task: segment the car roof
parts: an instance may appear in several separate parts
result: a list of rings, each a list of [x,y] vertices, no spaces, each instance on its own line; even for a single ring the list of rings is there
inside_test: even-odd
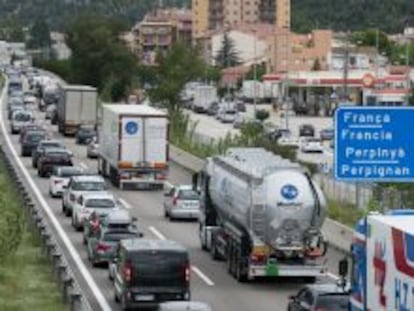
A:
[[[202,302],[192,301],[170,301],[172,302],[167,302],[159,304],[160,310],[161,311],[212,311],[211,307],[207,304]]]
[[[132,221],[132,217],[128,211],[123,209],[118,209],[120,210],[115,210],[110,213],[107,217],[106,219],[106,223],[123,223],[130,222]]]
[[[39,146],[46,143],[54,143],[63,145],[64,144],[60,141],[58,140],[54,140],[46,139],[44,140],[43,140],[39,142]]]
[[[111,193],[107,191],[94,191],[96,192],[92,192],[86,193],[82,195],[85,200],[90,199],[109,199],[114,200],[115,198],[115,196]]]
[[[46,147],[44,150],[45,153],[64,153],[68,154],[68,150],[64,148],[54,147]]]
[[[189,251],[183,246],[176,241],[168,240],[162,240],[144,239],[140,238],[138,239],[126,239],[121,242],[124,248],[130,251],[139,251],[137,250],[144,251],[174,251],[183,252],[187,253]]]
[[[102,176],[98,175],[81,175],[77,176],[73,176],[72,179],[75,182],[104,182],[104,180]]]

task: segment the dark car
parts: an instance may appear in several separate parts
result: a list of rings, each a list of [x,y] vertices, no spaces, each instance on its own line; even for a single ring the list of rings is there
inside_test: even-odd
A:
[[[20,131],[20,135],[19,140],[20,144],[22,142],[26,134],[30,131],[42,131],[46,133],[43,127],[39,125],[32,123],[34,124],[29,124],[24,126]]]
[[[96,132],[93,126],[80,126],[76,132],[75,136],[75,140],[77,144],[87,144],[92,140],[95,135],[96,137]]]
[[[122,240],[119,244],[116,257],[110,265],[110,269],[114,271],[114,298],[121,303],[121,308],[125,310],[132,308],[138,309],[148,307],[157,307],[160,303],[168,301],[186,301],[190,299],[190,263],[188,250],[175,241],[165,240],[132,239],[128,240]]]
[[[235,105],[237,110],[237,111],[242,112],[246,112],[246,104],[244,102],[240,101],[238,101],[238,103],[237,101]]]
[[[21,144],[21,156],[22,156],[26,157],[31,155],[33,150],[36,148],[40,141],[44,140],[46,136],[46,132],[41,130],[30,130],[25,132],[25,134],[22,139]]]
[[[214,102],[208,107],[207,112],[207,114],[211,116],[215,116],[218,112],[219,108],[219,103],[215,102]]]
[[[330,128],[325,128],[327,129],[322,129],[320,132],[320,139],[323,140],[332,140],[334,137],[334,129]]]
[[[314,284],[305,286],[295,295],[290,297],[290,300],[288,306],[288,311],[305,311],[316,310],[325,311],[347,311],[349,307],[349,292],[340,285],[333,283],[327,284]]]
[[[309,137],[313,137],[315,134],[315,130],[313,125],[309,124],[302,124],[299,128],[299,136],[302,137],[304,136]]]
[[[36,149],[33,150],[32,155],[32,167],[37,168],[38,161],[39,157],[43,154],[45,149],[48,148],[58,148],[65,149],[64,145],[61,141],[55,140],[41,140],[38,145]]]
[[[38,176],[42,177],[49,176],[53,171],[55,166],[73,166],[72,157],[70,153],[66,149],[58,148],[46,148],[43,154],[39,157],[37,165],[38,172]]]

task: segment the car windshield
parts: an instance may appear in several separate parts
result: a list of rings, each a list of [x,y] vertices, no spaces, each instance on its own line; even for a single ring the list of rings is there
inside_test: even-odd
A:
[[[58,151],[54,151],[50,152],[47,152],[47,157],[52,158],[58,158],[69,157],[68,153],[63,151],[62,152]]]
[[[41,132],[37,133],[30,133],[26,135],[26,141],[33,142],[39,142],[45,138],[45,134]]]
[[[179,194],[179,198],[185,200],[198,200],[199,198],[199,197],[198,193],[193,190],[189,189],[184,189],[186,190],[180,190]]]
[[[51,141],[49,142],[43,142],[40,147],[44,148],[57,147],[63,147],[63,144],[60,142]]]
[[[135,238],[137,237],[137,233],[131,232],[108,232],[104,234],[103,240],[109,242],[118,242],[125,239],[130,239]]]
[[[322,142],[318,139],[314,138],[315,139],[308,139],[307,142],[314,143],[318,143]]]
[[[14,118],[14,120],[22,122],[26,122],[31,121],[32,118],[30,114],[24,113],[17,113]]]
[[[95,208],[113,208],[115,207],[115,203],[112,199],[106,198],[96,198],[92,199],[88,199],[85,204],[86,207]]]
[[[319,296],[316,305],[316,309],[321,308],[328,310],[330,310],[343,311],[348,310],[348,303],[349,299],[347,295],[321,295],[323,296]]]
[[[234,110],[227,110],[226,109],[225,114],[230,115],[235,115],[237,112]]]
[[[81,175],[83,173],[82,169],[75,167],[65,167],[60,169],[60,173],[59,176],[62,177],[68,177]]]
[[[75,182],[72,187],[73,190],[76,191],[103,191],[105,187],[104,186],[104,182],[93,182],[90,181],[86,182]]]
[[[140,286],[183,286],[185,283],[185,268],[187,267],[188,261],[187,256],[183,253],[168,251],[159,252],[155,251],[151,251],[149,252],[141,252],[139,255],[135,254],[131,254],[132,259],[135,271],[134,276],[140,276],[133,281]]]

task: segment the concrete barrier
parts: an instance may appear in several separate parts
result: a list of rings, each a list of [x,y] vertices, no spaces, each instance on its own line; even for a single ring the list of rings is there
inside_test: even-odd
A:
[[[353,231],[352,229],[340,223],[328,218],[325,222],[322,228],[322,231],[330,246],[337,250],[345,253],[349,253],[352,239]],[[197,172],[201,170],[204,164],[204,160],[197,157],[170,144],[170,160],[182,167],[192,172]]]

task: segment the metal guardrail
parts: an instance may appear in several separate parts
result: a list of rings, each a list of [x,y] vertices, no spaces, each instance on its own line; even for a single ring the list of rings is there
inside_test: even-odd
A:
[[[48,260],[51,265],[54,278],[58,284],[62,294],[63,302],[69,306],[71,311],[93,311],[90,303],[83,293],[78,281],[69,264],[65,254],[62,248],[56,239],[52,230],[52,227],[45,212],[39,203],[35,199],[33,193],[29,192],[29,187],[17,165],[16,159],[13,159],[13,153],[5,149],[4,145],[0,145],[0,161],[3,161],[11,181],[17,190],[21,198],[22,204],[22,208],[29,223],[34,232],[38,235],[42,244],[42,251],[44,255]],[[4,93],[7,88],[7,79],[5,79],[3,86],[0,86],[1,95],[0,100],[4,100]],[[7,134],[2,132],[1,135],[4,139]]]
[[[22,208],[28,221],[30,226],[40,239],[42,244],[42,251],[44,255],[48,260],[52,267],[53,274],[55,281],[59,284],[59,288],[62,293],[63,302],[69,305],[71,311],[92,311],[91,306],[84,295],[75,277],[59,244],[54,237],[46,216],[43,211],[36,203],[27,187],[15,167],[11,158],[4,149],[3,146],[0,146],[0,161],[4,162],[6,168],[11,180],[21,196],[22,204]]]

